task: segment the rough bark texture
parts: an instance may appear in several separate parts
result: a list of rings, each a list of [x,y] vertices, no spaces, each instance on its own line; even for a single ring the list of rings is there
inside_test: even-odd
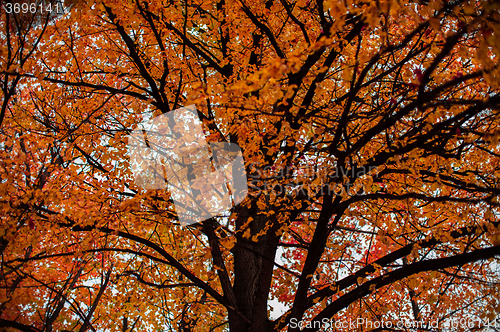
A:
[[[237,317],[230,318],[230,327],[231,331],[250,331],[248,332],[269,331],[269,322],[267,318],[267,300],[271,283],[273,271],[275,254],[277,249],[278,237],[276,234],[276,222],[266,216],[257,214],[256,206],[250,209],[242,209],[237,222],[241,227],[245,224],[249,217],[253,218],[249,225],[252,236],[263,230],[268,222],[273,222],[273,226],[264,236],[260,236],[256,242],[245,238],[240,233],[237,244],[233,249],[235,264],[234,272],[235,276],[234,285],[234,291],[237,301],[239,310],[248,318],[249,322],[245,322]]]

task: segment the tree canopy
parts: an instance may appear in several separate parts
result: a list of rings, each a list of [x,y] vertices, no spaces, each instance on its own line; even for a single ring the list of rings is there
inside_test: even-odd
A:
[[[157,0],[33,1],[2,1],[0,25],[0,219],[0,327],[6,331],[327,331],[375,330],[438,331],[448,326],[456,331],[485,330],[500,312],[499,278],[500,112],[500,2],[492,0],[345,0]],[[237,143],[243,152],[249,188],[248,196],[228,213],[188,226],[180,226],[169,190],[143,189],[134,182],[127,150],[128,136],[140,122],[188,105],[195,105],[209,141]],[[403,321],[417,322],[417,326],[398,326]]]

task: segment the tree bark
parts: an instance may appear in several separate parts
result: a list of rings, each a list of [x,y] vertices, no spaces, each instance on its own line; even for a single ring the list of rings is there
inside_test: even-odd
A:
[[[235,315],[230,313],[229,321],[230,327],[230,331],[247,332],[254,332],[271,331],[267,313],[267,302],[272,280],[274,261],[279,238],[276,234],[278,226],[276,220],[264,215],[258,214],[256,207],[240,212],[237,222],[237,229],[241,230],[237,236],[237,243],[233,249],[234,259],[234,271],[235,275],[234,286],[234,293],[237,301],[238,309],[248,319],[249,323],[244,321]],[[272,223],[271,229],[267,230],[265,235],[259,236],[258,240],[254,242],[251,237],[247,239],[242,236],[245,230],[241,228],[250,217],[254,218],[249,225],[251,232],[251,236],[255,235],[265,228],[268,222]]]

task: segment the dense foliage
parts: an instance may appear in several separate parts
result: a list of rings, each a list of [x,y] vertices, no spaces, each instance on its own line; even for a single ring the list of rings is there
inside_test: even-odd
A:
[[[0,25],[0,175],[0,326],[6,331],[263,331],[372,330],[407,320],[420,323],[399,330],[441,330],[448,325],[457,332],[484,328],[500,311],[499,281],[500,107],[500,5],[498,1],[474,0],[345,0],[191,0],[65,1],[63,14],[50,12],[48,0],[38,3],[37,12],[23,11],[20,1],[2,2]],[[140,121],[194,103],[210,140],[236,143],[242,148],[250,190],[246,199],[228,214],[181,228],[168,190],[144,190],[134,183],[127,152],[127,136]],[[372,326],[348,325],[348,321],[376,324]]]

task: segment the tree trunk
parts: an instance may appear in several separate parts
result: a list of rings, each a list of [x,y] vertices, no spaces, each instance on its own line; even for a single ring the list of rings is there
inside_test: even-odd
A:
[[[274,261],[279,237],[276,235],[277,223],[275,219],[264,215],[258,215],[255,207],[250,210],[246,209],[240,213],[236,223],[239,230],[252,215],[253,219],[249,226],[252,236],[259,233],[265,227],[267,222],[272,222],[273,226],[267,231],[265,235],[260,236],[256,242],[253,242],[251,236],[248,240],[242,236],[244,229],[237,234],[237,243],[233,249],[234,257],[234,271],[235,275],[234,286],[234,293],[237,301],[238,309],[248,320],[247,322],[231,313],[229,319],[230,331],[239,332],[254,332],[271,331],[267,314],[267,299],[269,292],[273,273]]]

